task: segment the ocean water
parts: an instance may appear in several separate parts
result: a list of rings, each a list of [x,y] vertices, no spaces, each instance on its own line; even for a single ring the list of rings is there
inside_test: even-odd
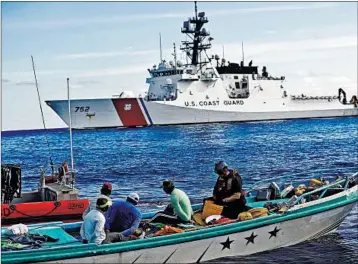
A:
[[[117,129],[73,131],[74,166],[78,171],[76,178],[76,187],[80,189],[80,197],[96,197],[103,182],[108,180],[113,186],[112,198],[124,198],[132,191],[138,192],[140,196],[140,210],[144,212],[161,209],[169,200],[167,195],[159,188],[161,181],[168,178],[174,180],[177,186],[188,194],[193,204],[201,202],[203,198],[211,195],[216,179],[213,169],[215,161],[224,160],[233,168],[238,169],[246,188],[259,180],[274,177],[283,182],[308,180],[314,177],[333,177],[358,172],[358,118],[344,118],[342,119],[321,119],[263,122],[156,127],[131,129]],[[245,257],[225,258],[212,262],[237,263],[353,263],[358,259],[358,210],[357,206],[341,225],[337,232],[305,243]],[[1,155],[2,163],[16,163],[21,165],[23,178],[23,191],[32,190],[38,187],[40,167],[48,168],[50,155],[56,164],[60,164],[63,160],[70,160],[69,130],[2,132],[1,145]]]

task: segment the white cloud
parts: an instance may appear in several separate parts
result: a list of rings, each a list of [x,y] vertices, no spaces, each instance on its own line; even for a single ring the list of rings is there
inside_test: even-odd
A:
[[[93,24],[110,23],[118,21],[148,20],[150,20],[173,18],[186,18],[191,10],[187,12],[167,13],[158,13],[130,15],[123,16],[103,17],[79,18],[71,18],[58,20],[26,21],[3,21],[3,29],[29,28],[34,27],[44,29],[51,29],[55,27],[78,26],[85,26]],[[320,9],[333,7],[337,5],[337,3],[308,3],[310,4],[292,5],[272,6],[248,8],[213,10],[207,10],[205,14],[210,14],[210,17],[220,16],[224,16],[232,14],[245,14],[288,11]]]
[[[35,84],[35,82],[33,81],[20,81],[16,82],[16,85],[21,86],[34,86]]]
[[[309,84],[313,83],[314,78],[310,77],[304,77],[303,80],[305,83]]]
[[[18,71],[14,72],[5,72],[1,73],[7,78],[11,77],[12,78],[17,79],[34,77],[34,75],[33,71]],[[37,78],[38,77],[44,75],[55,75],[67,73],[69,72],[66,70],[46,70],[44,71],[36,71]]]
[[[296,62],[302,60],[327,59],[338,57],[342,49],[357,48],[357,40],[356,36],[341,36],[336,37],[313,39],[309,39],[298,41],[282,41],[262,43],[249,43],[245,45],[246,61],[252,59],[257,62],[264,63],[269,63]],[[104,76],[123,75],[135,73],[145,73],[148,66],[152,65],[151,57],[146,57],[147,62],[139,64],[116,68],[109,68],[105,69],[101,68],[88,71],[81,71],[55,70],[41,71],[37,72],[37,76],[49,75],[54,76],[63,76],[67,75],[74,78],[86,78]],[[123,54],[127,51],[119,51],[117,52],[104,52],[62,55],[62,58],[84,58],[93,59],[101,57],[119,56],[119,54]],[[241,52],[241,43],[225,44],[225,56],[234,62],[240,60]],[[3,73],[3,77],[14,79],[20,79],[32,77],[33,73],[30,71],[25,72],[7,72]],[[210,54],[222,54],[222,44],[214,44]],[[144,50],[140,51],[129,51],[130,54],[154,54],[158,52],[157,50]],[[309,76],[303,71],[300,77],[315,77]],[[168,49],[164,52],[170,52]]]
[[[72,78],[88,78],[92,77],[109,76],[125,75],[129,74],[138,73],[142,73],[146,71],[148,64],[140,64],[136,65],[128,66],[116,68],[98,69],[84,72],[72,75]]]
[[[61,55],[54,57],[57,59],[78,59],[97,58],[109,57],[124,56],[134,56],[151,54],[156,53],[159,51],[157,50],[147,50],[129,51],[133,49],[131,48],[125,48],[121,51],[105,52],[99,52],[83,53],[73,54]]]
[[[222,10],[212,11],[210,12],[210,16],[223,15],[234,14],[238,13],[249,14],[253,13],[270,12],[286,11],[303,10],[308,10],[317,9],[328,8],[333,7],[337,5],[337,3],[331,3],[312,3],[304,5],[290,5],[274,6],[270,6],[255,8],[244,8],[236,9]]]
[[[70,88],[78,89],[79,88],[83,88],[83,85],[79,84],[70,84]]]
[[[332,76],[334,77],[330,77],[329,80],[330,81],[336,83],[342,84],[343,83],[350,83],[352,82],[351,78],[349,78],[346,76]]]
[[[278,33],[274,30],[268,30],[264,32],[264,34],[271,35]]]
[[[258,55],[274,53],[274,52],[279,53],[290,51],[289,52],[305,51],[316,50],[323,50],[339,48],[357,47],[357,35],[349,35],[347,36],[341,36],[326,38],[313,38],[301,40],[286,41],[282,41],[258,43],[246,43],[244,49],[245,47],[245,53],[247,53],[254,57]],[[237,53],[238,50],[241,50],[241,42],[239,43],[233,43],[225,44],[225,53]],[[212,51],[221,54],[222,44],[214,44]]]

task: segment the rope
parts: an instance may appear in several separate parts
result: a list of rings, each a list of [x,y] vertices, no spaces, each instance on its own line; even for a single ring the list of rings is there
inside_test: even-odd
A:
[[[53,171],[53,165],[54,165],[51,153],[51,151],[49,143],[47,136],[47,132],[45,124],[44,116],[41,102],[40,95],[38,87],[38,83],[36,74],[35,70],[35,66],[33,56],[31,56],[33,69],[35,81],[38,97],[40,109],[42,117],[42,120],[45,132],[45,137],[47,145],[49,150],[50,162]]]
[[[13,212],[16,212],[23,215],[27,217],[43,217],[48,215],[55,211],[55,210],[61,206],[61,203],[59,202],[55,202],[54,205],[55,206],[52,210],[45,214],[44,215],[34,216],[29,215],[18,210],[17,210],[15,205],[10,205],[9,209],[11,209],[10,213],[9,214],[9,215],[3,217],[5,218],[9,217]]]

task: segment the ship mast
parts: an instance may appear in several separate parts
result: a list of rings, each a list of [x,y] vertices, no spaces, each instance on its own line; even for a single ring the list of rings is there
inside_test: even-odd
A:
[[[187,35],[192,41],[182,41],[182,45],[180,49],[186,52],[186,54],[191,60],[191,64],[194,66],[207,63],[207,61],[199,62],[200,56],[201,56],[201,52],[211,48],[211,43],[204,43],[205,38],[211,34],[202,26],[206,23],[208,23],[208,19],[205,16],[205,12],[201,12],[197,13],[197,4],[195,0],[195,17],[192,17],[183,23],[183,27],[181,30],[181,32]]]

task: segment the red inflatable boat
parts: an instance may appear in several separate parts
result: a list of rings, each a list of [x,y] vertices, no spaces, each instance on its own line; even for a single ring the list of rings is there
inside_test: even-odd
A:
[[[2,225],[6,225],[20,223],[34,223],[52,221],[80,221],[83,213],[89,205],[90,201],[87,199],[78,199],[78,195],[79,191],[71,185],[68,185],[66,180],[59,182],[57,176],[50,176],[57,180],[46,184],[44,175],[41,175],[40,189],[29,192],[21,192],[21,169],[19,165],[2,165],[1,178],[2,182],[1,201],[1,219]]]

